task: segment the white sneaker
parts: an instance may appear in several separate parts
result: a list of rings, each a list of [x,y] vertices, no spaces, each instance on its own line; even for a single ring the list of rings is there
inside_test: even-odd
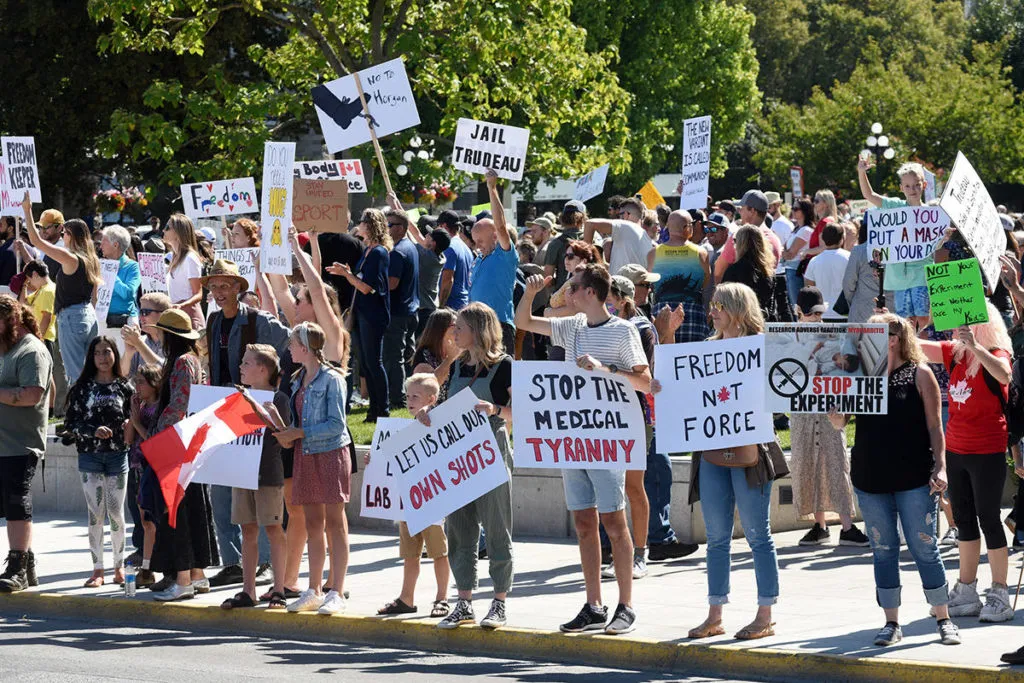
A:
[[[994,583],[987,593],[984,607],[981,609],[979,621],[989,623],[1003,622],[1013,620],[1014,616],[1014,612],[1010,604],[1007,587]]]
[[[981,612],[982,608],[982,603],[977,593],[977,580],[968,584],[963,583],[958,580],[950,593],[948,605],[950,617],[978,616]]]
[[[634,557],[632,575],[634,580],[638,580],[644,578],[650,573],[645,559],[641,557]]]
[[[191,584],[183,586],[173,582],[168,588],[163,591],[157,592],[153,597],[154,601],[167,602],[191,599],[195,598],[195,590]]]
[[[959,546],[958,533],[958,529],[954,527],[950,527],[939,542],[942,546]]]
[[[344,612],[346,608],[346,603],[343,596],[334,590],[330,590],[326,595],[318,610],[318,614],[325,615],[331,615]]]
[[[600,574],[602,578],[611,579],[616,577],[614,563],[603,566]]]
[[[307,589],[301,593],[299,597],[287,607],[287,612],[313,612],[318,610],[324,602],[324,596],[313,589]]]

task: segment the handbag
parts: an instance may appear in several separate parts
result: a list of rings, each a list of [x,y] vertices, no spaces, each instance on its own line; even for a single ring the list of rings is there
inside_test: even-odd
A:
[[[106,318],[106,326],[108,329],[123,328],[128,324],[129,318],[129,314],[108,314]]]
[[[703,459],[717,466],[743,468],[752,467],[758,463],[760,455],[760,448],[758,444],[750,444],[731,448],[706,450],[702,454]]]
[[[832,306],[833,311],[840,316],[847,316],[849,313],[849,304],[845,296],[845,292],[841,292]]]

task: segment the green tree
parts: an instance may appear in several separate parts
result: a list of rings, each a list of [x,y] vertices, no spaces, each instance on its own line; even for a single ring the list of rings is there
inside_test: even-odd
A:
[[[441,156],[448,154],[458,117],[467,116],[531,128],[531,139],[527,170],[532,175],[564,176],[583,172],[606,161],[621,171],[630,165],[626,111],[631,99],[608,66],[613,53],[587,51],[584,32],[569,21],[569,0],[527,0],[514,6],[465,0],[317,0],[89,0],[90,13],[106,31],[98,44],[103,52],[139,52],[201,55],[217,47],[209,35],[232,16],[246,16],[265,33],[251,37],[235,65],[213,64],[198,79],[170,78],[156,82],[144,93],[144,110],[116,112],[105,150],[127,154],[133,160],[154,160],[165,166],[161,178],[171,186],[186,180],[256,174],[262,163],[262,145],[267,139],[289,137],[316,126],[310,91],[317,84],[397,56],[404,57],[422,121],[420,128],[397,135],[397,145],[384,142],[390,165],[396,164],[408,138],[417,134]],[[364,159],[372,158],[372,150],[352,150]]]
[[[970,26],[970,34],[976,42],[998,44],[1001,51],[1003,64],[1011,69],[1012,82],[1017,90],[1024,90],[1024,4],[1016,0],[976,0]]]

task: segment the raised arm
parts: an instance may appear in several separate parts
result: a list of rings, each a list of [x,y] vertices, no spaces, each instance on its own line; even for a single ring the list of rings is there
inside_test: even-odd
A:
[[[881,207],[884,197],[874,192],[867,175],[867,170],[873,166],[867,159],[859,156],[857,167],[859,185],[864,199],[868,200],[874,207]]]
[[[515,311],[515,326],[519,329],[549,336],[551,335],[551,323],[548,319],[533,315],[533,302],[538,293],[551,283],[551,277],[534,275],[527,278],[525,291]]]
[[[585,222],[584,227],[583,240],[589,243],[593,244],[593,236],[595,231],[606,236],[612,234],[613,224],[611,220],[607,219],[590,219]]]
[[[50,243],[43,239],[36,228],[32,213],[30,195],[26,190],[22,204],[26,226],[29,232],[29,237],[32,244],[46,255],[60,263],[66,274],[72,274],[78,269],[78,259],[76,255],[64,248]]]
[[[497,187],[497,174],[492,170],[488,170],[486,177],[486,182],[489,194],[491,210],[497,234],[499,245],[503,251],[509,251],[512,247],[511,240],[507,226],[504,210]]]
[[[309,256],[301,249],[294,227],[289,234],[293,252],[298,260],[316,317],[318,322],[324,330],[328,345],[333,348],[339,348],[342,340],[342,325],[337,315],[331,306],[327,295],[325,286],[319,273],[313,266]]]
[[[288,322],[291,326],[295,324],[296,302],[295,298],[292,294],[284,275],[269,273],[264,275],[269,279],[270,286],[280,308]]]

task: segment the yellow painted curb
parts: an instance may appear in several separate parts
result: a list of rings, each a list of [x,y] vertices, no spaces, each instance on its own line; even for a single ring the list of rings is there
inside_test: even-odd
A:
[[[894,659],[846,656],[752,647],[665,642],[623,637],[583,634],[573,635],[537,630],[506,628],[491,632],[477,627],[463,627],[449,632],[435,628],[433,620],[393,619],[340,615],[293,614],[256,609],[227,611],[213,605],[185,602],[169,604],[111,596],[81,596],[34,592],[0,595],[0,613],[10,616],[86,619],[162,628],[209,629],[265,637],[347,643],[360,642],[386,647],[409,647],[429,651],[567,662],[623,669],[654,670],[681,673],[792,680],[837,681],[888,681],[896,683],[988,683],[1024,680],[1024,671],[1009,668],[977,667]]]

